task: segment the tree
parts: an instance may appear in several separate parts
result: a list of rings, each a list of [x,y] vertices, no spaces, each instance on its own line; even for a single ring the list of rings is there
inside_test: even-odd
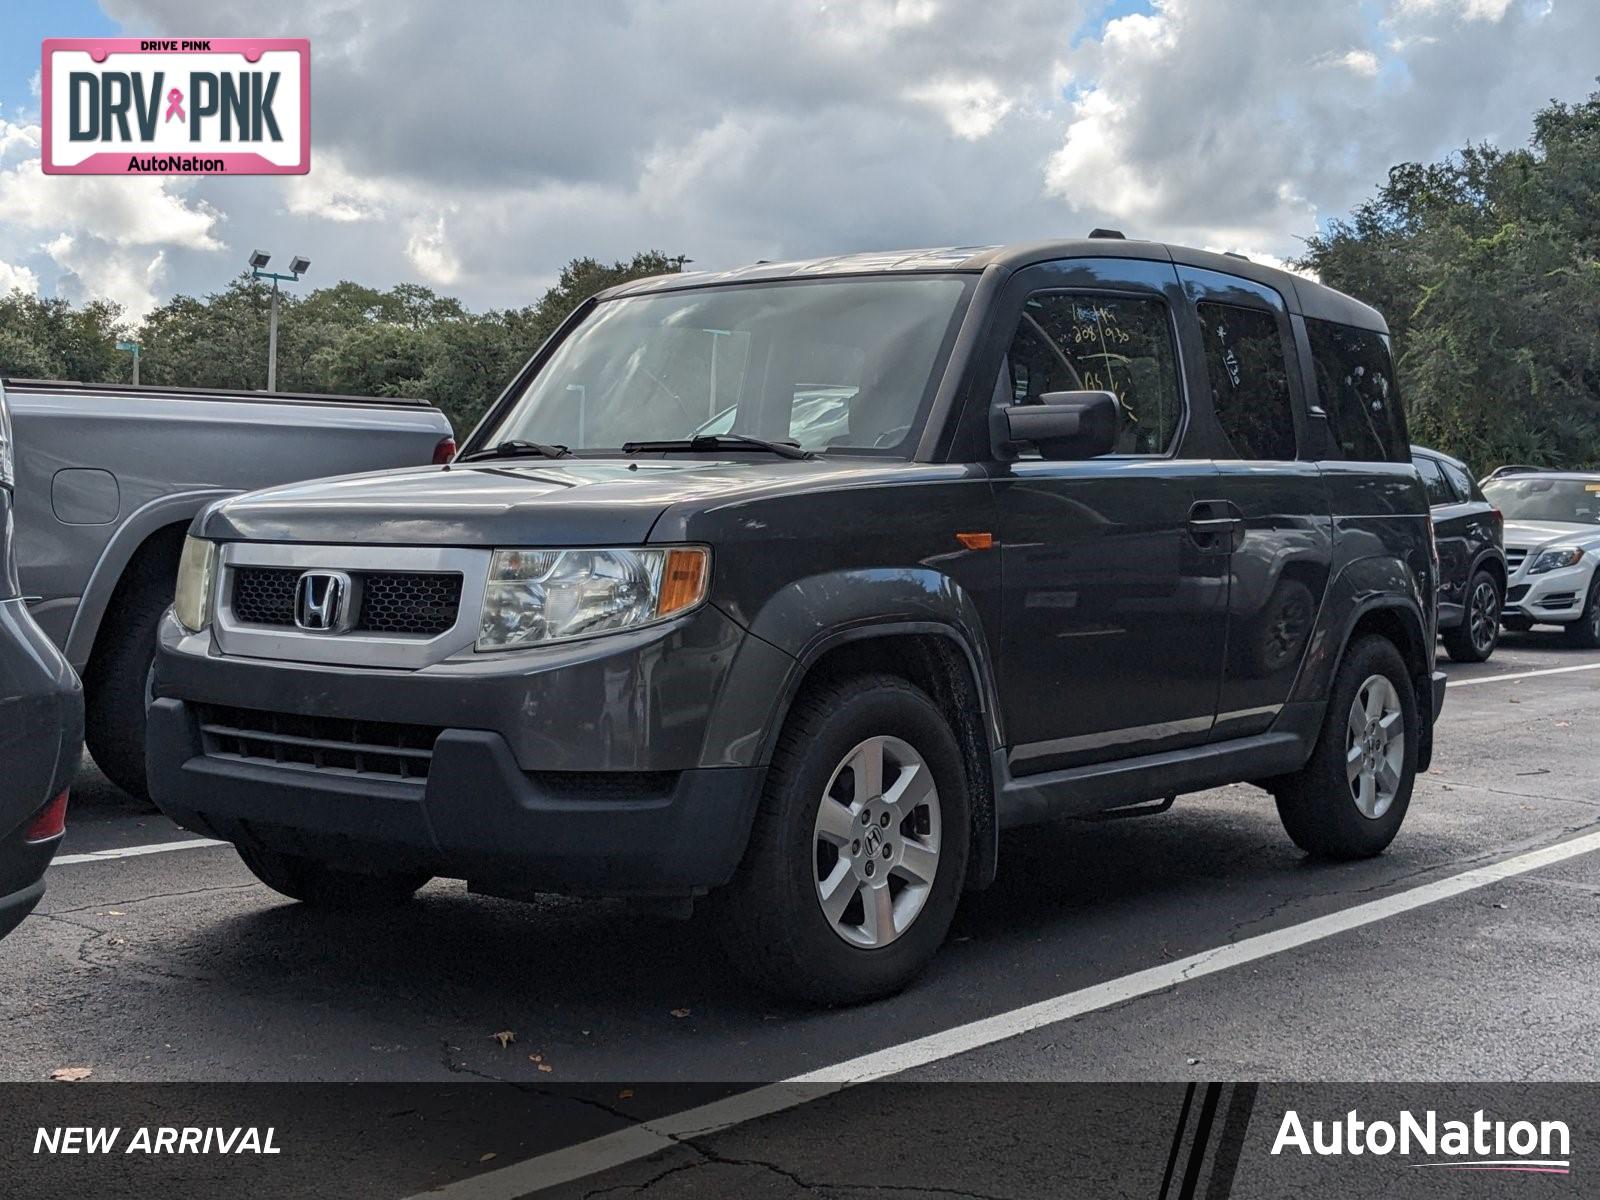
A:
[[[1298,265],[1315,271],[1324,282],[1374,304],[1390,322],[1413,438],[1462,457],[1482,471],[1508,461],[1586,467],[1600,462],[1600,149],[1600,92],[1576,105],[1553,102],[1537,114],[1531,145],[1508,151],[1485,145],[1468,147],[1443,163],[1397,165],[1374,197],[1312,239]]]

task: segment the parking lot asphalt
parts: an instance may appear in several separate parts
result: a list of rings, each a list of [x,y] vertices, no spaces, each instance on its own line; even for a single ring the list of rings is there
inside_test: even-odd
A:
[[[1573,651],[1541,632],[1509,636],[1490,664],[1462,667],[1440,657],[1451,679],[1432,772],[1420,777],[1408,821],[1390,852],[1373,861],[1332,866],[1307,863],[1282,832],[1269,796],[1243,784],[1184,798],[1160,818],[1016,830],[1003,841],[999,883],[964,902],[946,948],[920,982],[893,1000],[843,1012],[797,1009],[747,990],[727,968],[700,919],[668,924],[615,903],[550,898],[531,906],[469,896],[459,882],[432,883],[411,907],[379,915],[330,915],[305,910],[256,883],[227,846],[201,845],[119,857],[122,852],[192,840],[157,814],[140,810],[88,766],[73,796],[72,824],[43,905],[0,948],[0,1079],[39,1081],[61,1066],[87,1066],[98,1080],[244,1080],[772,1081],[803,1074],[1233,945],[1265,947],[1237,965],[1151,987],[1063,1020],[1023,1019],[979,1043],[932,1044],[904,1064],[913,1079],[1591,1079],[1600,1073],[1600,1037],[1593,1002],[1600,971],[1600,852],[1579,853],[1327,935],[1301,936],[1309,923],[1600,831],[1600,653]]]

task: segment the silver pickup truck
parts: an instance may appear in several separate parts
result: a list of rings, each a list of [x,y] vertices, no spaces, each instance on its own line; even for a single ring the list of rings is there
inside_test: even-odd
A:
[[[408,399],[144,387],[0,379],[0,395],[9,400],[16,436],[16,560],[30,613],[84,679],[88,746],[97,764],[111,780],[136,797],[146,798],[144,698],[159,617],[170,604],[183,535],[193,517],[210,502],[273,484],[447,460],[455,449],[449,422],[434,406]]]

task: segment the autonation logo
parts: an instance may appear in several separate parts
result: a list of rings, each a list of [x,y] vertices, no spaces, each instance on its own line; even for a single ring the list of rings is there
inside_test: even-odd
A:
[[[1305,1156],[1423,1156],[1438,1160],[1406,1164],[1413,1167],[1565,1175],[1571,1173],[1569,1127],[1563,1121],[1492,1120],[1480,1109],[1469,1120],[1443,1120],[1431,1109],[1420,1116],[1402,1109],[1395,1120],[1364,1120],[1354,1108],[1336,1121],[1313,1120],[1307,1124],[1296,1110],[1285,1111],[1271,1154],[1297,1152]]]

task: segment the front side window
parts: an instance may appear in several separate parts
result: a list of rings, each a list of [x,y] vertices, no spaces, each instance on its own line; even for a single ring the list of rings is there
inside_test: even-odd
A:
[[[1002,399],[1011,404],[1037,403],[1052,391],[1107,390],[1117,398],[1123,417],[1113,454],[1162,454],[1170,448],[1182,417],[1182,403],[1168,310],[1161,300],[1110,295],[1046,292],[1028,297],[1004,365],[1000,391]]]
[[[689,289],[603,301],[561,344],[486,439],[488,446],[515,439],[567,446],[575,451],[617,448],[628,442],[680,439],[709,434],[739,434],[796,442],[812,451],[904,452],[930,398],[971,284],[965,277],[907,275]]]
[[[1307,317],[1306,322],[1320,403],[1341,456],[1350,460],[1405,462],[1409,456],[1405,423],[1394,378],[1388,336],[1376,332]]]
[[[1296,458],[1296,435],[1283,346],[1275,316],[1268,311],[1203,301],[1197,305],[1216,417],[1240,459],[1289,460]]]
[[[1468,474],[1456,463],[1441,459],[1439,464],[1459,501],[1481,500],[1482,496]]]

